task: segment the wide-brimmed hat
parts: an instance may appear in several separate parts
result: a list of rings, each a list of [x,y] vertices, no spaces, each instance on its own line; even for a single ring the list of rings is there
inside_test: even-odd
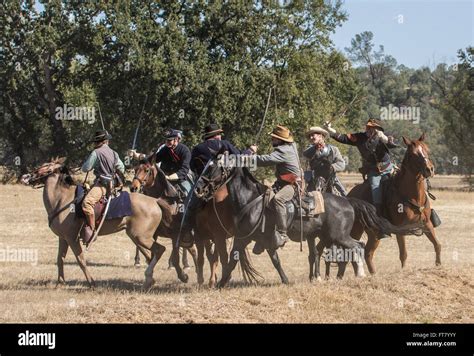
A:
[[[384,131],[384,129],[381,125],[381,122],[375,119],[369,119],[367,122],[366,127],[373,127],[382,131]]]
[[[101,142],[105,140],[109,140],[112,139],[112,135],[107,132],[109,131],[105,130],[97,130],[95,133],[94,138],[89,142],[93,142],[96,143]]]
[[[206,126],[204,130],[204,135],[201,137],[205,140],[212,137],[224,132],[217,124],[213,123],[211,124]]]
[[[306,135],[308,138],[311,134],[316,133],[322,134],[326,139],[329,135],[328,131],[318,126],[313,126],[315,127],[309,127],[311,128],[307,131]]]
[[[293,136],[292,135],[289,129],[281,125],[277,125],[270,134],[273,137],[282,140],[282,141],[291,143],[294,142]]]
[[[166,129],[163,133],[164,138],[167,139],[181,138],[182,136],[182,131],[169,128],[171,129]]]

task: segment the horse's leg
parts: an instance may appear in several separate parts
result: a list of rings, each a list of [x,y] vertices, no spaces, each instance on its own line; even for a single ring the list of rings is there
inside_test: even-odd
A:
[[[150,262],[146,270],[145,271],[145,278],[144,289],[147,290],[151,287],[154,283],[153,275],[154,269],[157,263],[166,249],[165,246],[162,245],[154,241],[150,249],[152,252],[152,257]]]
[[[232,271],[235,269],[237,263],[240,259],[241,254],[245,253],[244,249],[246,247],[242,247],[239,243],[237,247],[234,243],[234,247],[232,249],[230,256],[229,262],[225,265],[222,266],[222,276],[217,286],[220,288],[224,287],[227,283],[230,280]],[[222,263],[222,258],[221,261]]]
[[[188,248],[184,249],[183,248],[183,265],[185,266],[184,268],[190,269],[190,267],[187,258],[187,254],[189,250],[189,254],[190,253],[193,260],[197,276],[199,277],[197,266],[197,251],[195,246],[194,245]],[[184,257],[185,255],[186,257],[185,259]]]
[[[397,235],[397,241],[399,248],[399,256],[401,263],[401,267],[404,268],[406,263],[407,256],[406,243],[405,236],[403,235]]]
[[[138,247],[136,247],[136,252],[134,260],[134,266],[138,267],[141,266],[140,257],[140,251]]]
[[[58,278],[57,285],[60,285],[65,284],[64,271],[64,262],[69,246],[67,241],[63,238],[59,237],[58,251],[57,262],[58,274]]]
[[[318,271],[314,272],[315,268],[317,271],[317,269],[316,265],[319,264],[319,260],[317,264],[316,262],[316,258],[315,254],[317,253],[315,243],[315,238],[313,237],[309,237],[307,238],[307,242],[309,253],[308,257],[309,267],[309,278],[310,282],[312,282],[315,275],[317,276],[318,275]],[[314,270],[313,268],[314,265]]]
[[[364,248],[361,244],[361,246],[353,249],[352,252],[352,264],[354,271],[356,277],[366,277],[366,275],[363,266],[364,254]]]
[[[187,252],[189,251],[191,254],[194,262],[195,264],[196,252],[194,248],[194,254],[191,251],[191,249],[195,247],[193,245],[193,247],[186,249],[182,248],[182,261],[184,270],[186,270],[190,269],[190,265],[189,265]]]
[[[276,249],[271,249],[273,250],[267,250],[268,255],[269,255],[274,266],[277,270],[280,276],[281,280],[283,284],[289,284],[289,283],[288,279],[283,270],[280,262],[278,254]]]
[[[74,238],[76,237],[72,237],[69,242],[69,245],[74,254],[79,265],[85,276],[90,288],[91,288],[95,287],[95,283],[87,268],[86,263],[85,255],[82,247],[79,241]]]
[[[196,239],[197,259],[195,263],[197,276],[197,280],[200,287],[204,282],[203,270],[204,262],[204,241],[201,239]]]
[[[345,273],[346,268],[347,264],[347,262],[338,262],[338,266],[337,279],[342,279]]]
[[[229,255],[227,251],[227,246],[225,237],[221,235],[214,237],[215,249],[216,252],[220,262],[222,267],[222,272],[226,268],[229,263]],[[217,275],[217,270],[216,273]]]
[[[437,266],[441,265],[441,245],[437,239],[436,236],[435,230],[430,220],[426,225],[426,228],[429,230],[425,232],[425,234],[432,243],[434,247],[436,255],[436,258],[435,263]]]
[[[179,254],[179,247],[176,247],[176,242],[174,238],[173,240],[173,247],[171,255],[171,259],[174,267],[176,270],[178,278],[183,282],[186,283],[188,282],[188,276],[182,269],[180,265]]]
[[[213,289],[216,285],[217,281],[217,272],[219,257],[218,253],[217,248],[213,248],[213,244],[211,240],[206,240],[205,246],[206,252],[206,254],[210,265],[210,269],[211,273],[210,272],[209,287]]]
[[[320,266],[320,261],[322,256],[324,256],[324,243],[320,240],[317,245],[316,248],[316,270],[315,275],[316,274],[317,281],[321,281]],[[326,278],[329,278],[330,268],[330,263],[329,263],[325,261],[326,271],[325,270]]]
[[[173,264],[173,258],[172,254],[171,254],[168,260],[168,270],[169,270],[173,269],[174,265]]]
[[[372,232],[368,232],[367,235],[368,235],[368,239],[367,243],[365,247],[365,258],[369,272],[372,274],[375,274],[376,270],[374,265],[373,260],[374,253],[378,246],[380,242]]]

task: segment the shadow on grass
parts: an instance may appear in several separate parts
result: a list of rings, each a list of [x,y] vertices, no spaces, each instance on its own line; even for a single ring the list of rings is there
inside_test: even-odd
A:
[[[56,280],[50,279],[32,279],[21,281],[16,285],[8,285],[0,284],[0,290],[26,290],[31,291],[52,290],[56,289],[61,290],[74,290],[78,292],[85,292],[89,291],[96,292],[111,291],[122,292],[124,291],[148,294],[168,294],[192,292],[205,292],[211,290],[220,290],[216,288],[211,289],[205,283],[201,286],[194,282],[189,283],[185,283],[178,281],[160,283],[160,280],[156,280],[154,285],[148,290],[143,289],[143,284],[144,280],[136,280],[113,278],[108,279],[103,279],[95,280],[95,288],[91,290],[85,279],[74,279],[66,280],[66,283],[62,285],[57,285]],[[257,283],[250,284],[242,280],[231,281],[222,289],[228,290],[252,287],[269,288],[281,285],[281,283],[264,281]]]

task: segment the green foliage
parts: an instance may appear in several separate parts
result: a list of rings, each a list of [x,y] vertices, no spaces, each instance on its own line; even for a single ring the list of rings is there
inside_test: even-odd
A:
[[[67,155],[72,164],[80,164],[88,152],[88,139],[100,128],[99,107],[106,127],[114,136],[113,146],[122,156],[131,146],[138,119],[146,102],[137,147],[139,151],[149,151],[160,143],[163,129],[173,127],[184,130],[186,144],[192,146],[200,141],[204,126],[214,121],[223,126],[227,138],[241,148],[258,141],[262,153],[271,150],[268,134],[276,123],[288,125],[293,131],[301,150],[306,146],[305,130],[333,118],[333,126],[342,131],[358,131],[370,116],[380,116],[380,108],[388,105],[421,107],[420,125],[401,121],[387,121],[387,130],[396,134],[414,137],[427,130],[438,172],[472,174],[472,87],[472,48],[460,53],[460,63],[456,71],[441,65],[432,72],[429,68],[411,69],[397,63],[380,45],[376,51],[371,32],[356,35],[347,51],[348,57],[334,49],[329,37],[346,18],[339,1],[211,1],[160,1],[83,2],[55,0],[41,3],[45,9],[38,13],[36,1],[7,2],[1,3],[0,89],[2,94],[0,108],[3,118],[0,140],[0,151],[3,164],[12,165],[15,158],[21,158],[21,171],[54,155]],[[57,109],[65,106],[94,108],[95,120],[57,120]],[[348,169],[356,171],[360,164],[358,151],[348,146],[338,146],[349,159]],[[261,137],[256,137],[265,109],[270,88],[272,96]],[[453,166],[452,157],[458,155],[460,166]],[[404,150],[399,149],[394,155],[399,161]]]

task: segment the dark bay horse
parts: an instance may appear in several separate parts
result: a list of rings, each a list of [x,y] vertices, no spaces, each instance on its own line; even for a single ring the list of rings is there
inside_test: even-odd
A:
[[[227,189],[225,186],[216,191],[212,199],[201,209],[196,214],[196,222],[194,232],[195,242],[197,249],[197,263],[195,263],[199,285],[204,282],[203,272],[204,258],[204,250],[206,254],[210,265],[211,272],[209,280],[209,287],[215,287],[217,280],[217,270],[219,260],[223,268],[229,263],[226,241],[234,235],[234,229],[232,215],[232,206],[228,197]],[[145,161],[135,167],[135,175],[131,189],[136,190],[143,190],[144,193],[158,199],[159,204],[164,212],[171,210],[176,211],[176,207],[169,197],[174,195],[174,189],[171,184],[167,181],[163,172],[152,162]],[[173,232],[173,236],[177,236],[181,221],[181,215],[176,215],[170,214],[170,218],[165,220],[174,225]],[[245,257],[241,260],[241,265],[244,276],[247,280],[252,280],[252,274],[248,270]],[[211,245],[213,240],[215,248]]]
[[[276,250],[267,243],[270,239],[269,234],[273,234],[274,224],[273,212],[267,214],[268,198],[268,187],[258,182],[250,173],[247,168],[235,167],[226,167],[218,161],[213,161],[205,173],[196,184],[196,195],[205,200],[211,198],[215,190],[226,184],[232,203],[234,216],[234,226],[238,226],[236,233],[229,263],[223,270],[223,275],[217,286],[222,287],[229,281],[232,272],[248,244],[253,240],[260,239],[264,246],[280,276],[282,283],[289,284],[288,279],[283,270]],[[350,233],[355,219],[360,220],[365,227],[381,231],[412,231],[413,227],[397,228],[384,219],[377,216],[374,206],[358,199],[348,199],[323,192],[325,212],[312,219],[304,220],[303,226],[309,249],[310,279],[319,274],[319,253],[315,245],[316,235],[324,242],[323,247],[329,247],[333,245],[354,251],[355,255],[360,255],[357,251],[363,252],[364,243],[351,238]],[[298,218],[295,223],[291,225],[288,234],[291,240],[300,242],[300,223]],[[364,276],[363,263],[360,259],[352,262],[358,276]]]
[[[75,192],[76,186],[69,174],[69,170],[64,164],[66,158],[58,158],[42,165],[30,174],[22,176],[21,180],[23,184],[34,186],[44,184],[43,200],[48,216],[50,228],[59,238],[57,262],[58,272],[58,284],[64,284],[64,261],[69,247],[71,247],[79,265],[83,272],[90,287],[94,286],[94,281],[87,267],[83,248],[79,240],[78,235],[83,223],[82,219],[78,219],[70,208],[75,198]],[[99,235],[106,235],[125,230],[127,234],[144,255],[149,265],[146,270],[144,288],[149,289],[153,283],[153,270],[166,248],[157,242],[158,230],[162,217],[162,212],[155,199],[139,194],[131,193],[130,197],[133,215],[117,219],[105,220]]]
[[[170,258],[173,266],[176,270],[179,278],[182,282],[187,282],[188,278],[187,274],[181,269],[179,258],[179,247],[176,246],[177,239],[181,219],[181,215],[179,214],[177,201],[178,193],[174,187],[167,181],[166,176],[162,170],[153,163],[146,162],[138,165],[135,169],[135,175],[132,182],[131,191],[135,192],[139,191],[144,193],[144,195],[154,198],[162,211],[162,220],[158,230],[158,235],[172,240],[172,250]],[[198,278],[200,277],[197,262],[197,255],[194,246],[187,249],[190,253],[194,261]]]
[[[395,225],[400,226],[410,223],[420,222],[424,224],[423,231],[434,246],[436,257],[436,265],[441,265],[441,246],[436,237],[436,233],[430,218],[431,214],[431,209],[425,186],[425,179],[434,176],[434,166],[429,156],[429,148],[425,141],[426,137],[424,132],[418,140],[412,140],[402,137],[407,149],[402,162],[400,171],[392,178],[387,194],[383,199],[388,220]],[[369,238],[365,250],[366,262],[370,273],[375,273],[375,267],[373,261],[374,253],[379,244],[379,240],[374,232],[364,228],[357,221],[350,236],[359,240],[365,230]],[[370,189],[367,183],[357,185],[349,192],[348,196],[362,199],[366,201],[372,201]],[[407,256],[405,236],[409,234],[396,233],[399,250],[399,257],[403,268],[406,262]]]

